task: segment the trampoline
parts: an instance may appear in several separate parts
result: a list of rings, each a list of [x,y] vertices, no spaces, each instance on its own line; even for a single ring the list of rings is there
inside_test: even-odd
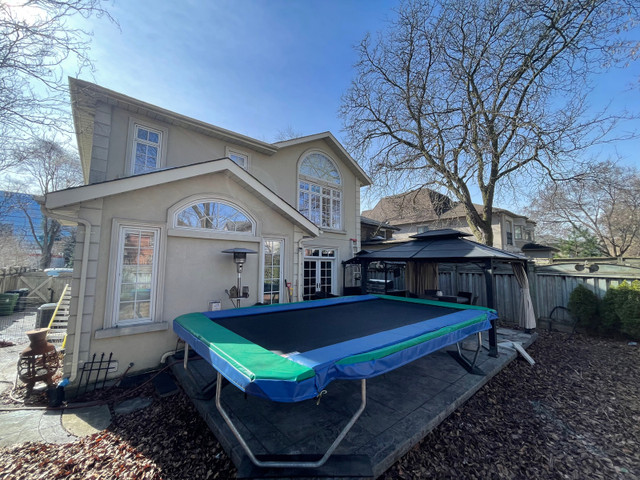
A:
[[[481,345],[480,332],[490,329],[497,316],[494,310],[482,307],[378,295],[350,296],[287,304],[248,307],[222,311],[186,314],[174,319],[173,329],[185,342],[187,351],[184,362],[187,368],[189,346],[193,349],[219,372],[216,390],[216,406],[254,464],[263,467],[318,467],[324,463],[363,411],[366,404],[366,379],[385,373],[447,346],[455,344],[473,334],[478,334],[478,349],[470,367],[474,363]],[[220,404],[222,376],[245,393],[278,402],[297,402],[321,396],[331,381],[338,379],[361,380],[361,406],[323,457],[315,462],[273,462],[257,460]]]

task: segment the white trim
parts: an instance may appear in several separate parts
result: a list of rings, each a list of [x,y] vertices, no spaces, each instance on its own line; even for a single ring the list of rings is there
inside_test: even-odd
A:
[[[258,233],[258,222],[245,206],[241,205],[235,200],[223,195],[196,194],[191,196],[176,203],[168,209],[167,225],[169,226],[170,234],[174,236],[208,238],[218,238],[227,239],[232,238],[239,240],[247,237],[251,242]],[[177,225],[177,216],[184,210],[198,203],[219,203],[233,208],[244,215],[251,222],[251,232],[239,232],[187,227]]]
[[[347,166],[356,176],[360,178],[362,182],[362,186],[367,186],[373,184],[372,180],[344,148],[330,131],[320,133],[280,142],[275,142],[273,145],[281,149],[305,143],[321,140],[327,141],[335,147],[346,162]]]
[[[91,114],[95,108],[97,101],[103,101],[107,103],[137,114],[160,119],[168,123],[176,125],[236,144],[240,144],[268,155],[272,155],[278,151],[277,146],[183,115],[103,87],[96,84],[75,78],[69,78],[72,110],[75,117]],[[77,135],[87,134],[82,130],[76,129]]]
[[[234,155],[244,157],[245,161],[243,166],[235,162],[234,163],[238,164],[240,167],[246,170],[249,170],[250,164],[250,156],[249,152],[245,151],[232,147],[226,146],[225,151],[225,156],[233,161],[231,157]]]
[[[166,253],[166,224],[155,222],[144,222],[137,220],[114,218],[112,222],[110,257],[111,261],[109,265],[106,303],[105,308],[104,329],[122,328],[137,325],[148,325],[162,321],[162,315],[164,284],[164,276]],[[154,253],[154,263],[152,271],[150,302],[150,318],[139,321],[118,321],[119,304],[119,294],[122,251],[122,236],[125,228],[134,228],[153,230],[157,232]]]
[[[156,170],[164,168],[166,164],[167,140],[169,132],[168,128],[153,122],[138,117],[130,116],[129,121],[126,147],[125,168],[125,176],[141,175],[134,173],[135,167],[135,150],[133,147],[136,141],[136,125],[160,133],[159,151],[156,168]]]
[[[275,237],[269,236],[263,238],[260,247],[261,256],[260,260],[259,291],[259,300],[261,303],[264,299],[264,284],[265,280],[264,275],[266,266],[265,261],[265,242],[270,241],[281,242],[280,259],[280,267],[279,290],[278,297],[279,295],[279,303],[287,303],[285,301],[284,288],[287,288],[284,284],[285,277],[286,249],[287,240],[283,237]]]
[[[46,208],[55,209],[72,205],[82,202],[161,185],[212,173],[223,173],[229,176],[241,186],[254,194],[260,199],[311,235],[317,236],[321,233],[316,226],[293,207],[250,174],[228,159],[220,159],[182,167],[177,167],[151,173],[129,177],[97,184],[77,187],[50,193],[46,197]]]
[[[339,175],[339,185],[342,190],[344,183],[343,179],[343,175],[337,163],[332,156],[327,153],[324,150],[316,148],[311,148],[304,151],[300,156],[297,163],[297,169],[298,177],[302,176],[301,175],[300,170],[301,165],[305,159],[309,156],[313,154],[319,154],[327,158],[333,165],[335,169]],[[319,178],[306,175],[302,174],[303,177],[313,179],[325,184],[334,188],[336,184]]]
[[[301,287],[303,291],[300,294],[302,300],[304,297],[304,262],[310,260],[322,261],[322,260],[331,262],[331,293],[334,294],[338,291],[337,286],[337,279],[338,261],[340,257],[340,252],[338,247],[330,246],[308,245],[303,245],[302,258],[302,278]],[[333,250],[335,255],[331,257],[315,256],[306,256],[306,249]],[[320,269],[316,268],[316,276],[320,276]]]
[[[100,339],[111,338],[123,336],[169,330],[169,326],[168,322],[148,322],[143,324],[139,324],[122,326],[109,328],[99,329],[94,332],[94,339]]]
[[[330,225],[326,226],[322,225],[322,203],[325,196],[321,190],[320,195],[321,200],[320,209],[320,223],[317,227],[325,230],[329,230],[338,233],[343,232],[345,228],[344,215],[345,210],[344,177],[337,163],[331,156],[321,149],[314,148],[304,151],[297,161],[297,173],[296,204],[299,212],[300,210],[300,198],[301,190],[300,185],[301,181],[319,187],[322,191],[322,187],[330,190],[339,192],[340,212],[339,224],[337,227],[333,225],[333,193],[329,197],[330,220]],[[332,163],[339,176],[339,182],[338,184],[319,178],[300,173],[301,166],[305,159],[312,154],[319,154],[323,156]],[[309,195],[311,195],[311,186],[309,190]],[[311,198],[309,203],[311,204]]]

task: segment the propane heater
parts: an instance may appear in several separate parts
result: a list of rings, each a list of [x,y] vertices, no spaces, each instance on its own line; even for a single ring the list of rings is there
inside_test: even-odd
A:
[[[242,286],[241,276],[244,264],[247,258],[247,254],[257,254],[256,251],[244,248],[235,248],[231,249],[223,250],[222,253],[229,253],[233,254],[233,260],[237,267],[237,284],[233,286],[228,290],[224,290],[236,307],[236,308],[240,307],[241,298],[249,298],[249,286]]]

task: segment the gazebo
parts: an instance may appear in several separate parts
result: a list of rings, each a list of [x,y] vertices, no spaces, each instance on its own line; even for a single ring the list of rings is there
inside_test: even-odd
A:
[[[486,296],[485,306],[493,308],[495,304],[494,271],[499,264],[510,264],[522,293],[520,305],[520,323],[526,329],[535,328],[535,318],[526,271],[526,257],[472,241],[465,238],[472,235],[451,229],[440,229],[426,232],[412,236],[413,240],[397,244],[385,249],[370,252],[361,251],[353,258],[343,263],[345,276],[349,265],[360,265],[359,286],[344,289],[346,294],[366,293],[370,292],[407,295],[413,297],[424,297],[426,292],[439,290],[438,265],[444,263],[465,264],[473,264],[480,267],[484,275],[484,285]],[[388,272],[397,271],[399,265],[405,264],[405,290],[400,292],[394,289],[392,281],[388,279]],[[384,279],[373,279],[367,277],[370,267],[375,261],[384,273]],[[490,355],[497,356],[497,337],[495,324],[489,334]]]

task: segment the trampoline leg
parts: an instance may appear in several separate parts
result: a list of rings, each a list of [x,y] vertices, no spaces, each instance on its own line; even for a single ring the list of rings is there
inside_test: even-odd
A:
[[[499,356],[497,342],[497,330],[496,319],[491,320],[491,327],[489,331],[489,356],[497,358]]]
[[[461,351],[460,342],[456,342],[457,352],[449,351],[449,354],[453,357],[470,373],[478,375],[486,375],[483,371],[475,365],[479,354],[482,347],[482,332],[477,332],[477,347],[472,361],[466,358]]]
[[[314,462],[284,461],[264,461],[258,460],[235,426],[226,412],[222,407],[220,400],[221,394],[222,375],[218,372],[217,377],[217,384],[215,401],[217,409],[236,438],[253,463],[257,466],[265,468],[269,467],[282,468],[318,468],[325,464],[326,462],[350,430],[366,407],[366,379],[361,379],[361,402],[360,406],[323,456],[319,460]]]

